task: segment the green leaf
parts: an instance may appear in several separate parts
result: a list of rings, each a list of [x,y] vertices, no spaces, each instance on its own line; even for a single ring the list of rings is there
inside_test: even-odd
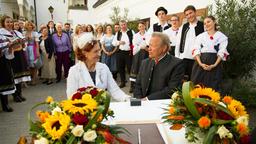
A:
[[[192,100],[195,102],[199,102],[200,103],[209,105],[215,107],[220,110],[224,112],[233,117],[234,117],[232,113],[226,108],[221,105],[218,104],[209,100],[202,98],[196,98]]]
[[[98,110],[96,114],[88,123],[84,128],[84,130],[85,132],[92,127],[92,125],[97,123],[97,120],[101,113],[102,114],[104,110],[104,107],[100,106],[99,105]]]
[[[193,102],[191,97],[190,95],[190,91],[192,88],[192,83],[190,82],[184,82],[182,88],[182,93],[184,101],[184,102],[189,111],[193,116],[194,117],[197,119],[199,119],[201,117],[196,108],[194,102]]]
[[[228,123],[232,123],[234,121],[232,120],[227,120],[217,119],[213,119],[212,122],[213,124],[218,125],[223,125]]]
[[[211,127],[208,132],[205,138],[204,139],[203,144],[212,144],[213,143],[213,139],[218,129],[218,127],[214,125],[214,126]]]
[[[74,140],[75,140],[75,136],[72,134],[69,138],[67,142],[65,143],[68,144],[73,144]]]

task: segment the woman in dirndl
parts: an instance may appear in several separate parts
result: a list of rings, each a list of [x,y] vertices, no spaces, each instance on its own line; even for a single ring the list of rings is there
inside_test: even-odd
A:
[[[11,44],[5,36],[1,33],[0,34],[0,97],[2,109],[5,112],[11,112],[14,110],[9,106],[8,101],[8,96],[9,94],[13,94],[15,91],[15,86],[13,73],[10,61],[10,59],[13,59],[14,57],[13,53],[13,49],[8,47],[11,45]],[[1,32],[2,28],[0,31]]]
[[[32,22],[28,21],[25,24],[25,31],[26,29],[25,36],[28,41],[27,44],[26,53],[27,51],[28,66],[29,66],[32,78],[32,80],[31,85],[35,85],[38,78],[37,79],[37,75],[38,69],[43,65],[39,64],[42,63],[40,58],[39,47],[39,39],[38,34],[35,30],[34,32],[35,26]]]
[[[220,83],[222,79],[222,69],[221,65],[222,61],[226,61],[229,54],[227,50],[228,40],[227,36],[226,36],[221,32],[217,30],[216,25],[216,19],[212,16],[207,16],[204,20],[204,24],[206,31],[197,36],[194,48],[192,52],[193,57],[195,58],[196,62],[193,67],[191,79],[194,84],[201,84],[204,86],[212,88],[218,91],[220,91]]]
[[[131,85],[129,92],[132,93],[136,82],[137,75],[139,71],[140,66],[142,61],[143,60],[147,58],[148,58],[148,51],[146,42],[145,37],[146,39],[146,29],[145,31],[146,26],[144,22],[140,21],[142,22],[139,22],[138,27],[139,32],[134,35],[133,40],[133,46],[134,44],[133,53],[133,62],[132,64],[130,77]]]
[[[118,78],[117,77],[117,69],[116,54],[117,48],[112,45],[112,44],[114,37],[114,36],[112,32],[112,26],[108,24],[107,26],[106,24],[106,32],[102,37],[100,41],[102,46],[102,49],[101,62],[106,64],[109,68],[112,74],[114,79]]]
[[[24,39],[23,35],[18,31],[17,30],[13,30],[13,25],[12,18],[6,16],[5,15],[1,21],[3,28],[2,28],[0,33],[5,35],[8,40],[11,41],[17,40],[16,45],[14,51],[14,57],[11,61],[11,65],[13,70],[14,75],[14,79],[16,87],[16,90],[14,94],[13,93],[14,101],[17,102],[21,102],[26,100],[22,95],[22,85],[21,87],[22,82],[26,82],[31,80],[29,71],[27,65],[25,53],[23,48],[25,48]]]

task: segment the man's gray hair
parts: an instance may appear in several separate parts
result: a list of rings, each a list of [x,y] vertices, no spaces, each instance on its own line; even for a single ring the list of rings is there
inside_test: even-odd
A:
[[[160,32],[153,32],[151,36],[152,37],[159,37],[161,40],[161,45],[164,46],[166,45],[169,52],[170,48],[170,41],[169,37],[165,34]]]
[[[120,20],[119,24],[122,23],[126,23],[127,25],[127,21],[125,20]]]

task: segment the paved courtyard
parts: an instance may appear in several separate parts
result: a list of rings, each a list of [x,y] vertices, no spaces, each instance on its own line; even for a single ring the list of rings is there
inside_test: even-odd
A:
[[[36,103],[38,103],[44,101],[47,96],[51,96],[56,100],[62,100],[66,98],[65,93],[66,87],[65,80],[62,80],[60,83],[51,85],[39,84],[35,86],[29,86],[28,88],[24,88],[23,90],[23,94],[27,99],[27,101],[20,103],[14,103],[12,97],[9,97],[9,100],[10,104],[14,110],[15,111],[11,113],[7,113],[0,111],[0,144],[16,144],[20,136],[28,136],[28,127],[27,114],[30,108]],[[250,123],[251,128],[256,126],[256,108],[249,108],[248,111],[250,115],[251,120]],[[128,93],[128,84],[123,90],[127,93]]]

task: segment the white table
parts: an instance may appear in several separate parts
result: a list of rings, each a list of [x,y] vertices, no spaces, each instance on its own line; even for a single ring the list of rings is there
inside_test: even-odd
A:
[[[114,115],[115,117],[108,120],[103,123],[110,124],[146,124],[153,123],[157,124],[158,129],[160,133],[166,144],[186,144],[185,136],[185,132],[184,128],[178,131],[171,130],[169,129],[170,125],[161,123],[161,119],[163,115],[164,111],[162,108],[166,108],[170,102],[170,99],[166,100],[160,100],[142,101],[142,105],[140,106],[130,106],[130,102],[114,102],[110,103],[110,109],[114,110]]]

